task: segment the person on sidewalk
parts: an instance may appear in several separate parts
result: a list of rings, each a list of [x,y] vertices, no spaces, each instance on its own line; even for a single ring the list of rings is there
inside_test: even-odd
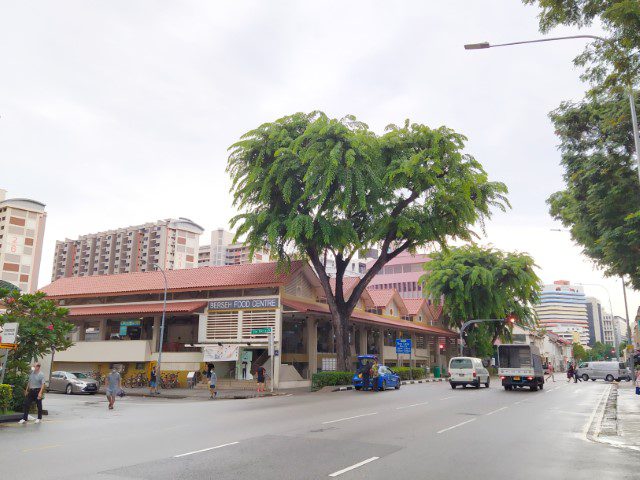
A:
[[[370,383],[371,373],[372,363],[368,360],[362,368],[362,390],[365,391],[370,388]]]
[[[116,368],[113,368],[111,372],[107,377],[107,385],[106,394],[108,402],[108,409],[112,410],[114,407],[116,396],[121,389],[121,377],[119,373]]]
[[[258,366],[256,370],[257,378],[257,392],[264,392],[265,390],[265,381],[266,371],[264,367],[262,366]]]
[[[636,395],[640,395],[640,370],[638,370],[637,373],[635,385],[635,391]]]
[[[45,383],[44,382],[44,374],[40,371],[41,363],[35,363],[33,370],[30,374],[25,392],[24,407],[23,417],[19,422],[21,425],[27,422],[30,408],[32,403],[36,401],[38,416],[35,423],[40,423],[42,419],[42,401]]]
[[[215,367],[212,366],[212,368],[209,373],[209,379],[210,395],[210,399],[217,397],[216,385],[217,383],[217,376],[215,372]]]
[[[156,366],[154,365],[151,370],[150,374],[149,387],[149,391],[150,395],[157,394],[155,395],[159,394],[157,387],[157,377]]]
[[[582,382],[582,378],[580,377],[578,373],[578,369],[577,365],[574,365],[573,367],[574,379],[574,383],[578,383],[578,381]]]
[[[570,382],[571,380],[574,376],[574,369],[573,364],[570,364],[567,370],[567,382]]]

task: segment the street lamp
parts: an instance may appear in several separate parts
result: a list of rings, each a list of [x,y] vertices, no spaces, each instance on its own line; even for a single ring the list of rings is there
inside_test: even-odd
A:
[[[154,267],[161,271],[164,281],[164,292],[163,307],[161,323],[160,332],[160,336],[159,353],[158,357],[156,379],[160,381],[160,385],[162,385],[161,380],[162,380],[161,373],[161,367],[163,344],[166,312],[167,292],[167,279],[166,275],[165,270],[161,268],[159,264],[154,264]]]
[[[512,42],[500,44],[492,44],[486,42],[471,44],[465,44],[464,47],[467,50],[475,50],[492,48],[497,47],[511,46],[525,44],[538,43],[574,39],[590,39],[605,43],[611,42],[611,40],[595,35],[574,35],[572,36],[553,37],[533,40]],[[633,135],[635,147],[636,159],[638,170],[638,177],[640,182],[640,134],[638,128],[638,123],[635,105],[634,95],[631,82],[627,86],[627,92],[631,110]]]

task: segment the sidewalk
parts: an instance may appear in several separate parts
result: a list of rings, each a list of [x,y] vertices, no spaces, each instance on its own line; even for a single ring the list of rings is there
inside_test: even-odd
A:
[[[640,396],[635,395],[635,382],[620,382],[618,389],[618,402],[617,407],[618,429],[618,433],[625,445],[640,448]]]

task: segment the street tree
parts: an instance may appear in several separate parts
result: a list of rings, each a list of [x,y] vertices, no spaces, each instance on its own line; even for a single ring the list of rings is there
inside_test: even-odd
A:
[[[476,319],[507,319],[510,315],[514,316],[518,324],[532,328],[536,327],[537,323],[533,306],[538,301],[541,282],[534,270],[535,266],[534,260],[528,254],[508,252],[472,245],[441,250],[431,256],[431,261],[425,264],[426,274],[421,277],[420,281],[423,285],[423,289],[437,305],[443,300],[444,323],[449,327],[459,329],[465,321]],[[498,337],[509,338],[512,327],[507,321],[485,323],[472,325],[465,331],[466,343],[474,355],[487,356],[493,354],[493,345]]]
[[[242,212],[232,219],[232,226],[237,226],[237,236],[245,236],[252,250],[268,246],[284,268],[295,255],[308,258],[318,275],[331,313],[331,319],[336,338],[337,366],[343,370],[349,369],[350,350],[348,320],[365,288],[385,264],[401,253],[432,243],[445,243],[447,238],[470,239],[474,236],[472,227],[490,216],[492,207],[507,208],[506,186],[498,182],[491,182],[479,162],[463,151],[467,138],[446,127],[434,129],[407,121],[401,126],[390,125],[384,135],[378,135],[351,116],[333,120],[321,112],[293,114],[262,125],[246,134],[232,146],[227,169],[231,176],[234,205]],[[347,296],[343,287],[346,269],[354,255],[373,247],[379,248],[380,256]],[[327,252],[336,260],[335,291],[331,285],[322,259]]]
[[[550,115],[560,140],[561,162],[565,170],[564,177],[566,188],[550,196],[548,200],[551,215],[569,229],[572,237],[583,248],[583,253],[591,259],[609,276],[628,276],[635,289],[640,288],[640,188],[632,156],[634,149],[632,134],[626,126],[630,121],[630,107],[623,93],[589,95],[584,101],[576,103],[565,102]]]
[[[580,362],[587,360],[588,356],[588,354],[586,350],[581,344],[576,342],[577,343],[573,343],[572,352],[573,350],[573,357],[575,361]]]
[[[68,337],[74,326],[65,320],[68,313],[68,309],[57,306],[56,302],[47,298],[41,291],[34,294],[23,294],[18,290],[0,289],[0,304],[4,305],[5,312],[0,315],[0,325],[15,322],[19,324],[18,329],[19,339],[17,349],[11,351],[8,358],[5,379],[5,383],[13,385],[14,407],[19,408],[22,403],[24,387],[30,370],[30,363],[50,353],[54,349],[58,351],[65,350],[73,344]]]

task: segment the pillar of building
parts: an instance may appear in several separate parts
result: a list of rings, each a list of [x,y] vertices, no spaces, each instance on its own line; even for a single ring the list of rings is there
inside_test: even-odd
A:
[[[107,328],[107,319],[103,319],[105,318],[99,320],[99,340],[106,340],[108,339]]]
[[[376,348],[378,351],[378,359],[379,363],[384,364],[384,329],[379,327],[378,332],[378,338],[376,344]]]
[[[274,346],[274,357],[272,358],[273,366],[273,376],[274,388],[279,388],[279,384],[280,370],[282,354],[282,311],[279,307],[276,311],[275,325]]]
[[[316,319],[312,318],[306,318],[306,337],[308,360],[308,365],[309,377],[318,371],[317,342],[317,323]]]
[[[77,334],[78,341],[85,341],[86,339],[86,326],[85,321],[80,321],[78,324],[78,336]]]
[[[160,332],[161,318],[156,316],[153,320],[152,340],[152,344],[151,349],[152,347],[152,352],[157,352],[159,349],[159,340]]]
[[[415,333],[411,333],[410,337],[411,339],[411,343],[412,355],[410,361],[410,366],[411,368],[415,368],[416,364],[416,354],[417,336]]]
[[[365,326],[361,325],[359,327],[358,325],[359,335],[359,350],[361,355],[364,355],[368,353],[368,339],[367,330]]]

